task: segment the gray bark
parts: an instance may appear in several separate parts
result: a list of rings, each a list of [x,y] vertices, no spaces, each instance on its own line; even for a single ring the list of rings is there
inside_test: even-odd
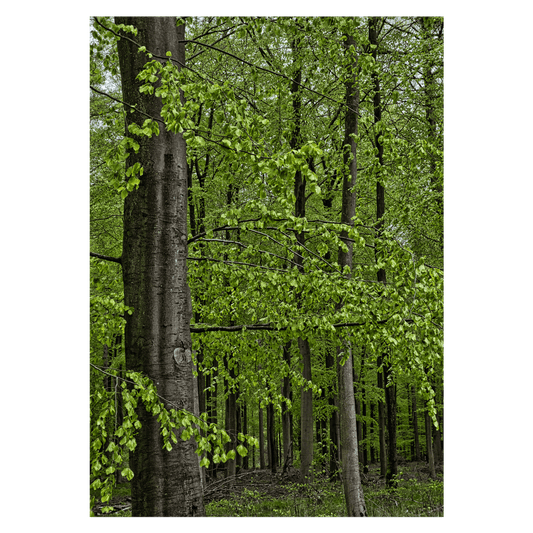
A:
[[[353,385],[353,361],[350,346],[349,355],[344,366],[338,366],[339,398],[340,402],[342,474],[347,512],[347,516],[360,517],[367,516],[366,507],[360,478],[355,400]],[[357,114],[359,105],[359,87],[355,77],[357,69],[357,57],[355,53],[355,41],[351,35],[347,35],[344,41],[349,68],[352,73],[346,81],[346,102],[348,106],[345,122],[345,137],[344,146],[349,145],[350,149],[344,154],[345,162],[349,167],[349,173],[345,174],[343,184],[341,222],[348,225],[353,225],[352,219],[355,215],[357,171],[357,146],[350,134],[358,134]],[[339,248],[338,262],[342,270],[347,265],[351,270],[353,259],[353,245],[350,241],[346,252]],[[347,236],[345,231],[340,236]]]
[[[169,132],[160,124],[160,136],[137,138],[140,148],[137,154],[132,153],[128,159],[128,165],[139,161],[145,170],[138,189],[128,194],[124,207],[124,231],[122,260],[125,304],[135,310],[128,316],[125,331],[126,369],[142,372],[152,379],[160,395],[169,401],[167,408],[176,407],[192,412],[194,408],[194,381],[191,353],[192,344],[190,334],[191,303],[187,277],[187,177],[186,146],[182,135]],[[131,487],[133,516],[205,516],[195,439],[184,442],[179,437],[171,452],[164,450],[158,421],[139,403],[137,411],[142,426],[137,435],[137,447],[130,455],[130,466],[134,474]],[[142,126],[145,118],[139,111],[160,118],[161,102],[157,97],[139,93],[140,82],[136,78],[147,59],[130,40],[119,39],[118,48],[124,102],[137,106],[137,111],[126,114],[126,135],[128,125],[133,122]],[[135,40],[153,53],[164,57],[169,50],[178,61],[185,62],[184,47],[178,41],[184,39],[184,26],[176,27],[176,17],[116,17],[117,24],[132,24],[139,30]]]

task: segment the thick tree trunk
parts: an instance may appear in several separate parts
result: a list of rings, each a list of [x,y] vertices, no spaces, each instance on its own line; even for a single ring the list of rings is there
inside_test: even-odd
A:
[[[193,412],[194,406],[194,378],[192,370],[190,323],[192,309],[187,277],[187,167],[185,142],[181,134],[172,134],[160,124],[160,136],[136,138],[140,146],[139,152],[130,154],[128,165],[139,161],[144,169],[138,190],[131,192],[126,199],[124,207],[124,231],[122,260],[125,304],[134,309],[133,315],[127,315],[125,338],[127,369],[142,372],[152,379],[160,395],[168,401],[167,408],[175,407]],[[205,516],[195,439],[184,442],[180,438],[170,452],[164,450],[158,420],[147,412],[140,402],[137,410],[141,427],[137,435],[137,446],[130,456],[130,466],[134,474],[131,486],[133,516]],[[147,59],[130,40],[119,39],[118,50],[124,102],[138,107],[135,113],[126,113],[126,136],[129,123],[135,122],[141,126],[146,118],[139,110],[155,117],[160,117],[161,103],[156,97],[139,93],[140,82],[136,78]],[[178,61],[185,62],[184,45],[184,26],[176,27],[176,17],[116,17],[117,24],[132,24],[139,30],[135,40],[153,53],[164,57],[169,50]]]

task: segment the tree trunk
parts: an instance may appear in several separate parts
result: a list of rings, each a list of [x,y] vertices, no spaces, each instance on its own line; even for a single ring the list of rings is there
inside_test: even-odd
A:
[[[132,315],[126,315],[125,341],[127,369],[142,372],[152,379],[160,395],[168,401],[166,408],[175,407],[193,412],[194,406],[194,377],[192,371],[190,324],[192,308],[187,276],[187,167],[185,142],[181,134],[173,134],[160,125],[160,136],[137,138],[140,152],[129,154],[128,165],[139,161],[144,170],[139,187],[127,196],[124,207],[124,228],[122,260],[125,304],[135,310]],[[134,474],[131,486],[133,516],[205,516],[195,439],[184,442],[180,437],[170,453],[164,450],[158,420],[147,412],[140,401],[136,410],[142,425],[137,435],[137,447],[130,454],[130,466]],[[146,118],[141,112],[160,118],[161,103],[158,98],[138,91],[141,84],[137,77],[147,59],[129,39],[119,39],[118,50],[124,102],[137,107],[135,112],[126,114],[126,136],[132,121],[141,126]],[[164,57],[169,50],[177,60],[184,64],[184,25],[176,27],[176,17],[117,17],[115,23],[133,25],[139,30],[135,40],[153,53]]]
[[[227,381],[227,389],[225,427],[227,433],[231,440],[226,445],[226,452],[236,447],[237,435],[236,402],[236,393],[234,387],[234,380],[236,376],[234,366],[228,369],[230,378],[232,379],[231,383]],[[228,459],[226,463],[226,476],[229,480],[229,484],[233,485],[236,473],[236,459]],[[225,359],[226,369],[229,365],[228,359],[226,356]]]
[[[370,448],[370,463],[374,463],[376,461],[374,444]],[[373,402],[371,402],[370,405],[370,416],[373,421],[375,420],[375,406]],[[371,441],[374,442],[373,438],[374,430],[374,424],[373,422],[370,426],[370,431]]]
[[[247,435],[248,433],[248,426],[247,405],[243,403],[242,410],[242,430],[243,434]],[[249,455],[246,455],[246,456],[242,458],[242,467],[244,470],[248,470],[249,466]]]
[[[312,475],[310,468],[313,458],[313,416],[312,393],[311,389],[305,390],[302,386],[301,397],[301,467],[300,471],[301,481],[305,483],[312,480]],[[311,381],[311,354],[308,340],[304,339],[298,338],[298,344],[303,361],[303,378],[307,381]]]
[[[342,474],[347,512],[347,516],[360,517],[367,516],[363,492],[360,478],[357,428],[353,382],[353,364],[352,351],[349,341],[346,342],[349,355],[344,366],[337,365],[338,371],[340,415]],[[359,108],[359,85],[355,78],[358,67],[355,52],[356,43],[352,35],[347,35],[344,42],[348,68],[351,75],[347,76],[346,87],[346,102],[347,106],[345,122],[345,133],[344,146],[348,145],[349,149],[344,151],[344,162],[349,168],[349,173],[345,174],[343,179],[341,223],[352,226],[355,214],[357,171],[357,147],[352,135],[357,135],[358,131],[357,115]],[[347,252],[339,248],[338,261],[341,269],[347,266],[351,270],[353,262],[353,244],[348,241],[347,246]],[[347,232],[343,230],[340,237],[348,237]],[[341,353],[337,353],[338,361]]]
[[[352,377],[353,361],[350,347],[350,353],[344,365],[339,367],[339,396],[341,407],[341,425],[342,469],[342,474],[347,513],[351,517],[362,517],[367,516],[365,502],[360,478],[356,421],[355,410],[355,398],[353,392],[353,381]]]
[[[282,422],[283,444],[283,471],[284,473],[290,462],[292,450],[292,440],[290,418],[290,412],[285,403],[282,409]],[[283,379],[282,393],[283,397],[289,399],[291,394],[290,376],[286,375]],[[290,341],[283,346],[283,359],[285,364],[290,367]]]
[[[418,422],[417,409],[416,390],[414,386],[411,386],[412,408],[412,414],[414,438],[415,458],[416,461],[420,461],[420,446],[419,439]]]
[[[396,385],[390,378],[391,365],[386,365],[386,384],[385,392],[386,396],[387,418],[387,432],[389,437],[388,444],[388,459],[386,481],[388,487],[395,487],[397,484],[397,415],[396,389]]]
[[[434,479],[436,478],[435,466],[433,450],[432,441],[432,427],[433,425],[428,411],[426,408],[425,413],[425,427],[426,439],[427,459],[431,478]]]
[[[275,428],[274,405],[271,403],[269,403],[266,408],[267,412],[267,432],[268,454],[269,466],[273,475],[277,471],[276,467],[277,463],[277,449],[275,435]]]
[[[359,463],[363,462],[361,443],[362,429],[360,417],[361,415],[361,402],[359,398],[358,384],[360,388],[360,381],[359,376],[356,371],[355,362],[353,362],[353,389],[355,400],[355,407],[357,430],[358,445],[359,455]]]
[[[338,411],[336,405],[336,400],[337,396],[335,392],[335,385],[330,385],[328,388],[328,401],[331,411],[331,415],[329,419],[329,435],[330,439],[329,462],[329,477],[330,481],[336,481],[340,479],[339,472],[339,450],[338,427]],[[335,368],[335,360],[328,350],[326,354],[326,369],[330,369]],[[335,370],[335,376],[337,376],[337,372]]]
[[[264,444],[264,436],[263,409],[259,406],[259,453],[260,465],[260,469],[265,469],[265,465]]]
[[[218,366],[215,366],[212,370],[213,374],[210,378],[210,385],[212,379],[214,382],[214,391],[210,392],[208,406],[208,423],[218,425],[218,380],[216,379],[218,375]],[[216,479],[216,471],[217,465],[213,461],[213,450],[212,450],[206,454],[210,462],[208,469],[208,474],[211,479]]]
[[[382,477],[386,478],[387,468],[387,457],[386,450],[385,429],[386,425],[385,412],[385,403],[380,399],[378,402],[378,419],[379,431],[380,453],[380,473]],[[385,387],[383,381],[383,375],[382,364],[383,359],[380,355],[377,361],[378,369],[377,376],[378,388],[382,389],[385,396]]]
[[[363,349],[361,359],[361,378],[362,400],[362,414],[363,418],[362,429],[362,436],[363,442],[362,447],[360,443],[360,447],[362,448],[362,457],[363,471],[365,474],[368,473],[368,427],[366,420],[367,414],[366,388],[365,383],[366,374],[365,367],[365,351]]]

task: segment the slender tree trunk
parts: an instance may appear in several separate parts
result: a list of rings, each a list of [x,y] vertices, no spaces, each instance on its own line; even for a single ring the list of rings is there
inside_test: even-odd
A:
[[[309,481],[310,469],[313,457],[313,403],[312,390],[301,387],[301,455],[300,477],[303,483]],[[293,77],[293,82],[290,87],[294,119],[294,127],[290,141],[291,149],[301,148],[301,96],[300,86],[302,75],[301,66],[297,66],[300,44],[300,38],[292,42],[295,70]],[[305,195],[306,183],[299,169],[295,174],[294,192],[295,200],[295,217],[305,217],[306,193]],[[303,376],[306,381],[311,381],[311,353],[308,339],[298,338],[298,345],[303,365]],[[302,252],[303,248],[297,246],[297,253],[295,253],[294,261],[298,266],[299,272],[304,273]],[[301,232],[296,234],[297,243],[304,245],[305,241],[305,234]]]
[[[218,362],[217,365],[212,370],[212,377],[214,380],[214,390],[210,394],[209,408],[208,415],[208,423],[218,425],[218,380],[216,379],[218,375]],[[216,469],[217,465],[213,461],[213,451],[209,451],[207,455],[208,459],[210,460],[210,464],[208,468],[208,474],[211,479],[216,479]]]
[[[357,434],[355,410],[355,398],[353,392],[352,368],[353,362],[350,348],[350,353],[345,364],[339,368],[339,378],[339,397],[341,405],[341,437],[342,459],[342,474],[347,512],[347,516],[356,517],[362,517],[367,516],[365,502],[360,478],[358,454]]]
[[[227,381],[227,389],[226,407],[225,428],[231,440],[226,445],[226,451],[236,448],[237,434],[236,403],[236,393],[234,389],[233,381],[236,376],[234,367],[233,366],[227,370],[229,370],[229,376],[233,382]],[[230,479],[229,484],[233,485],[236,473],[236,459],[228,459],[226,463],[226,477]],[[225,356],[226,368],[228,368],[229,364],[228,360]]]
[[[248,433],[248,425],[247,406],[245,402],[242,407],[242,430],[243,434],[247,435]],[[248,470],[249,468],[249,457],[247,454],[242,460],[242,464],[243,470]]]
[[[138,153],[130,153],[128,164],[140,163],[144,170],[138,190],[132,191],[125,200],[122,262],[125,304],[135,310],[132,315],[126,315],[126,369],[142,372],[153,380],[159,394],[170,402],[165,406],[194,411],[194,378],[192,370],[190,323],[192,309],[187,277],[187,177],[186,144],[181,134],[173,134],[160,125],[160,136],[136,138],[140,147]],[[179,440],[170,452],[164,450],[158,421],[139,402],[137,412],[141,425],[137,437],[137,447],[130,454],[130,466],[134,474],[131,486],[133,516],[205,516],[195,439]],[[142,126],[146,117],[141,112],[157,118],[161,113],[161,101],[154,96],[139,92],[140,82],[137,77],[147,59],[129,39],[119,39],[118,50],[124,102],[137,107],[135,112],[126,114],[126,135],[130,136],[128,126],[134,122]],[[168,50],[182,65],[185,61],[184,45],[184,25],[176,27],[176,17],[116,17],[117,24],[133,25],[139,30],[135,40],[153,53],[165,57]]]
[[[328,386],[328,403],[331,410],[331,414],[329,420],[329,435],[330,439],[329,462],[329,477],[330,481],[336,481],[340,479],[339,472],[339,457],[338,420],[338,410],[336,404],[336,400],[337,396],[335,392],[335,384]],[[326,354],[326,369],[336,369],[335,359],[328,350]],[[335,383],[337,380],[337,373],[335,370]]]
[[[379,241],[382,237],[385,211],[385,189],[382,182],[383,154],[383,145],[380,134],[382,117],[380,83],[378,74],[375,69],[371,75],[374,88],[373,104],[374,112],[375,144],[377,149],[378,167],[376,186],[377,207],[376,212],[376,243],[375,248],[376,262],[379,262],[380,257],[385,253]],[[387,410],[387,426],[389,439],[388,454],[389,458],[386,473],[387,486],[391,486],[396,481],[397,467],[396,430],[396,392],[395,385],[391,382],[392,372],[391,363],[383,359],[383,365],[385,376],[385,395]],[[376,17],[370,17],[369,22],[369,43],[374,47],[372,51],[373,59],[377,60],[377,27],[380,20]],[[385,270],[380,268],[377,274],[378,281],[385,286],[387,282]],[[382,461],[382,475],[384,465]]]
[[[259,453],[260,465],[260,469],[265,469],[264,442],[264,436],[263,409],[259,406]]]
[[[426,408],[425,413],[425,427],[426,439],[427,459],[430,472],[430,477],[435,480],[436,477],[435,466],[433,450],[432,441],[432,427],[433,425],[428,411]]]
[[[417,409],[416,390],[413,384],[411,387],[412,409],[412,413],[413,429],[414,437],[415,459],[416,461],[420,461],[420,446],[419,439],[418,420]]]
[[[347,516],[362,517],[367,516],[365,502],[360,478],[357,427],[355,412],[355,399],[353,385],[353,363],[352,350],[348,340],[346,344],[350,353],[344,365],[337,364],[338,372],[340,415],[342,474],[347,512]],[[359,82],[355,79],[358,68],[355,52],[356,43],[352,35],[346,35],[345,50],[349,72],[346,83],[346,100],[347,106],[345,122],[345,134],[344,145],[350,148],[344,152],[344,162],[350,169],[343,179],[341,223],[352,226],[355,214],[357,171],[357,147],[352,135],[357,135],[358,131],[357,115],[359,108]],[[347,242],[348,250],[339,249],[338,260],[341,269],[347,266],[351,270],[353,262],[353,243]],[[347,237],[347,231],[342,231],[340,237]],[[337,356],[339,362],[340,358],[340,352]]]
[[[300,474],[302,482],[307,482],[311,480],[312,476],[310,471],[310,467],[313,459],[313,417],[312,390],[302,387],[301,396],[301,467]],[[311,354],[308,340],[299,338],[298,339],[299,350],[303,360],[303,378],[307,381],[312,381],[311,370]]]
[[[290,417],[290,412],[285,403],[282,409],[282,422],[283,444],[283,471],[284,473],[290,462],[290,456],[292,448],[292,439]],[[289,399],[291,394],[290,376],[286,375],[283,379],[282,394],[283,397]],[[283,359],[285,364],[290,368],[290,341],[283,346]]]
[[[362,429],[362,433],[363,445],[361,446],[362,450],[362,455],[363,471],[365,474],[368,473],[368,426],[366,421],[367,419],[367,408],[365,378],[366,378],[365,363],[365,352],[364,348],[362,352],[361,363],[361,378],[362,400],[362,414],[363,418]]]
[[[360,418],[361,414],[361,402],[359,398],[358,387],[360,384],[359,376],[356,371],[355,362],[354,360],[353,365],[353,389],[355,400],[355,407],[357,430],[358,445],[359,457],[359,463],[363,462],[361,442],[362,430],[361,422]]]
[[[389,437],[388,448],[388,459],[386,480],[387,482],[387,486],[392,487],[397,485],[397,413],[396,390],[396,386],[393,382],[389,380],[389,376],[387,375],[385,392],[386,396],[387,418],[387,432]],[[387,372],[389,375],[390,370],[390,366],[386,366]]]
[[[380,399],[378,402],[378,419],[379,431],[380,453],[380,473],[383,478],[386,478],[387,468],[387,463],[386,442],[385,435],[386,431],[385,402]],[[382,363],[383,359],[380,355],[377,361],[378,367],[377,378],[378,384],[378,388],[382,389],[385,396],[385,387],[383,377]]]
[[[277,461],[277,454],[275,434],[275,426],[274,407],[272,403],[269,403],[266,408],[267,412],[267,429],[268,457],[270,469],[273,474],[277,471],[276,467]]]
[[[370,462],[373,463],[376,461],[374,444],[370,448]],[[375,406],[373,402],[371,402],[370,405],[370,416],[373,421],[375,420]],[[374,424],[373,422],[370,426],[370,431],[371,441],[374,442],[373,438],[374,430]]]

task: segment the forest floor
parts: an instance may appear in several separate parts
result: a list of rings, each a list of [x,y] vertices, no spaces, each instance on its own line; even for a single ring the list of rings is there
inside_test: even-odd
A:
[[[300,483],[298,470],[292,469],[283,475],[281,473],[273,474],[268,470],[255,470],[240,472],[232,483],[226,478],[218,479],[207,484],[204,493],[204,500],[207,517],[302,517],[306,516],[325,517],[345,516],[345,507],[343,489],[340,482],[331,482],[323,475],[316,475],[312,483],[304,484]],[[401,516],[406,517],[442,517],[444,512],[443,483],[442,467],[437,467],[437,480],[430,479],[428,465],[423,462],[405,462],[398,466],[398,484],[396,489],[386,489],[385,480],[380,475],[380,464],[370,464],[368,473],[362,475],[363,489],[368,516],[373,517]],[[110,504],[115,507],[115,512],[107,516],[131,516],[131,498],[129,492],[129,482],[118,486]],[[101,506],[96,506],[95,511],[96,516],[101,516],[100,510]]]

